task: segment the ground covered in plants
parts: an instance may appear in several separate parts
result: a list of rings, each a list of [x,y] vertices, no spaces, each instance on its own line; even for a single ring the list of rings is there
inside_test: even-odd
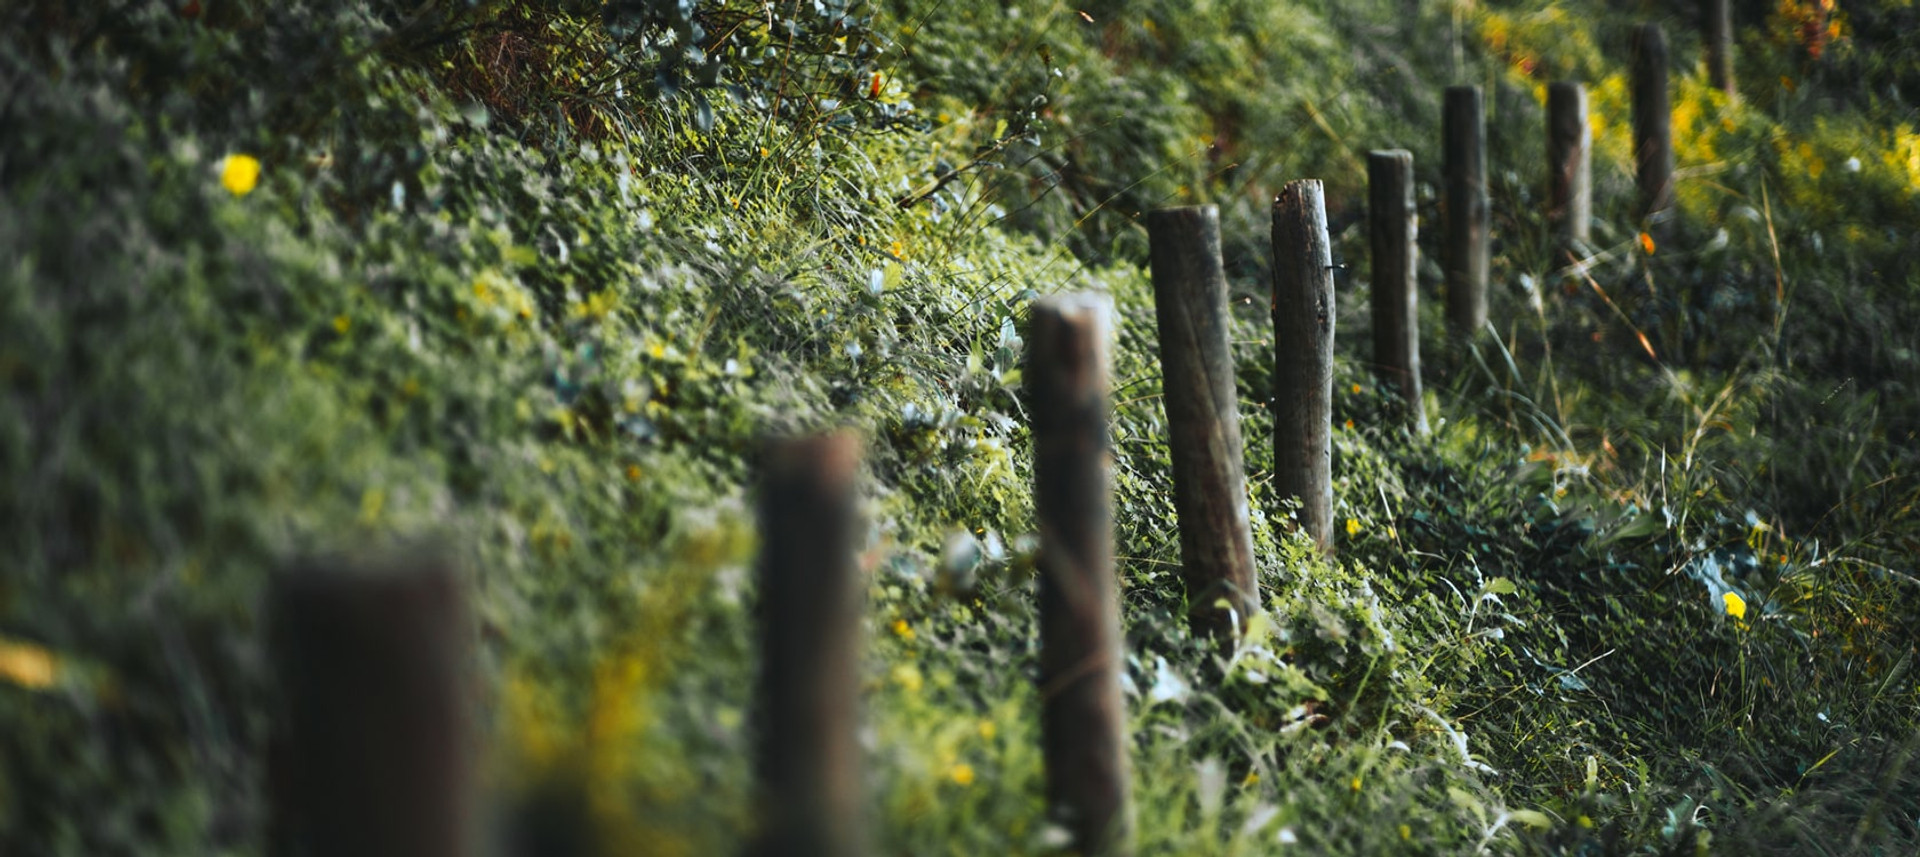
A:
[[[1916,697],[1920,260],[1920,12],[1900,0],[1784,0],[1738,12],[1738,103],[1706,85],[1693,4],[1258,0],[946,3],[923,0],[656,3],[133,0],[69,4],[24,0],[0,8],[0,853],[258,854],[268,848],[263,759],[275,709],[258,608],[269,572],[294,557],[438,544],[473,570],[483,664],[486,779],[497,837],[511,853],[695,855],[734,851],[751,828],[752,474],[766,435],[851,424],[868,437],[868,774],[876,848],[886,854],[1060,854],[1039,793],[1029,438],[1021,385],[1026,307],[1041,294],[1099,290],[1115,302],[1113,449],[1140,848],[1144,854],[1910,854],[1920,850],[1920,697]],[[1186,636],[1142,212],[1197,202],[1221,207],[1265,611],[1230,658]],[[1439,98],[1450,81],[1486,89],[1495,232],[1493,326],[1469,342],[1444,334],[1436,265],[1423,275],[1430,437],[1399,429],[1368,371],[1365,151],[1414,151],[1426,258],[1438,257]],[[1323,179],[1340,272],[1335,448],[1337,559],[1318,558],[1270,489],[1267,205],[1283,182]],[[1630,26],[1663,22],[1672,41],[1679,209],[1668,223],[1634,221],[1626,89]],[[1598,223],[1590,255],[1557,252],[1544,223],[1544,87],[1555,79],[1585,80],[1592,95]]]

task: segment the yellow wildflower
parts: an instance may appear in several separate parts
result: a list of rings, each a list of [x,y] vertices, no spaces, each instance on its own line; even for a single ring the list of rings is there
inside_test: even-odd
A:
[[[223,159],[221,169],[221,184],[236,197],[244,196],[252,191],[256,186],[261,169],[261,163],[254,157],[243,154],[232,154]]]
[[[1349,518],[1346,523],[1346,531],[1349,536],[1355,536],[1361,531],[1361,523],[1355,518]]]
[[[338,334],[344,335],[348,332],[351,326],[351,320],[349,316],[342,314],[336,316],[333,320],[332,325]]]
[[[637,465],[631,464],[626,467],[625,474],[630,481],[639,481],[642,475],[641,468]]]
[[[56,657],[46,649],[30,643],[14,642],[0,638],[0,680],[5,680],[25,689],[44,689],[54,684],[58,671],[58,663]]]
[[[906,620],[902,619],[896,619],[891,626],[891,630],[895,635],[903,640],[912,641],[916,635],[914,631]]]
[[[975,773],[969,764],[961,763],[950,768],[948,775],[951,780],[960,786],[969,786],[974,782]]]
[[[1743,620],[1746,612],[1746,604],[1743,598],[1735,592],[1730,591],[1723,594],[1722,598],[1726,613],[1737,620]]]
[[[978,733],[982,739],[990,741],[996,737],[997,733],[997,726],[992,720],[982,720],[978,726]]]

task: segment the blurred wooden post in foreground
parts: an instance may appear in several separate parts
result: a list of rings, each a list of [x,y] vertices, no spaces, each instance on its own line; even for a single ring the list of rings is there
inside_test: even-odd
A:
[[[1207,636],[1231,646],[1260,602],[1255,576],[1234,364],[1230,346],[1231,316],[1221,255],[1218,210],[1213,206],[1161,209],[1147,215],[1162,370],[1189,621],[1196,636]]]
[[[1113,558],[1108,441],[1108,305],[1093,295],[1069,295],[1038,301],[1031,310],[1031,356],[1028,374],[1035,456],[1036,508],[1041,541],[1039,606],[1043,752],[1049,814],[1074,834],[1075,850],[1084,855],[1129,855],[1133,848],[1127,725],[1120,683],[1123,655],[1118,588]]]
[[[757,857],[842,857],[864,852],[863,801],[858,743],[860,632],[865,583],[855,560],[857,482],[862,448],[858,434],[847,431],[771,443],[767,449],[757,506],[761,541],[757,563],[761,658],[755,714],[760,789],[760,831],[751,851]]]
[[[276,738],[272,793],[276,852],[315,857],[468,857],[475,854],[470,675],[473,630],[461,576],[441,560],[428,558],[413,565],[350,569],[316,563],[298,564],[275,577],[270,600],[271,644],[287,707],[285,732]]]
[[[1482,93],[1478,86],[1458,85],[1446,87],[1443,119],[1443,171],[1444,252],[1447,316],[1455,336],[1475,337],[1487,322],[1487,290],[1490,260],[1489,229],[1489,204],[1486,176],[1485,117]]]
[[[1279,497],[1300,500],[1299,523],[1323,550],[1332,549],[1332,495],[1330,473],[1334,312],[1333,269],[1321,181],[1299,179],[1284,186],[1271,210],[1274,277],[1272,300],[1275,358],[1273,410],[1276,448],[1274,485]]]
[[[1707,68],[1711,87],[1723,92],[1731,103],[1737,102],[1738,98],[1734,76],[1734,43],[1731,17],[1730,0],[1706,0],[1702,4],[1702,13],[1705,19],[1703,27]]]
[[[1417,271],[1417,218],[1414,195],[1412,153],[1395,149],[1368,153],[1368,208],[1372,277],[1371,308],[1373,331],[1373,360],[1375,373],[1398,393],[1408,424],[1421,435],[1429,432],[1422,402],[1419,350]]]
[[[1637,217],[1650,218],[1672,206],[1673,200],[1673,177],[1674,161],[1671,136],[1671,113],[1668,86],[1668,51],[1664,32],[1658,24],[1642,24],[1635,29],[1633,61],[1631,71],[1631,114],[1638,194]]]
[[[1549,181],[1549,215],[1557,241],[1563,248],[1590,242],[1592,197],[1591,158],[1591,133],[1588,114],[1588,100],[1584,85],[1576,82],[1561,81],[1550,84],[1547,100]]]

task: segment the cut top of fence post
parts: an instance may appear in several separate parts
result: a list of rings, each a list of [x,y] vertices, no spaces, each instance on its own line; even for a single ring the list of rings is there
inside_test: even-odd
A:
[[[758,560],[761,663],[756,710],[763,825],[752,853],[760,857],[839,857],[863,853],[865,845],[858,741],[860,637],[865,582],[855,560],[858,478],[862,440],[856,432],[843,431],[768,443],[760,489],[759,518],[762,541]]]
[[[1078,852],[1090,855],[1125,855],[1133,853],[1127,725],[1119,678],[1124,656],[1119,614],[1118,582],[1113,563],[1108,436],[1107,301],[1090,295],[1068,295],[1035,302],[1031,311],[1029,394],[1032,401],[1037,515],[1041,540],[1039,601],[1043,752],[1049,813],[1072,832]]]
[[[1147,216],[1165,403],[1189,620],[1196,635],[1213,637],[1230,646],[1260,603],[1255,576],[1234,363],[1230,340],[1232,319],[1220,249],[1219,216],[1215,206],[1158,209]]]
[[[322,857],[465,857],[474,853],[475,814],[472,787],[471,651],[473,632],[462,575],[442,558],[421,557],[379,565],[310,561],[296,564],[274,577],[269,607],[271,642],[288,709],[274,774],[275,834],[305,845],[294,850]]]

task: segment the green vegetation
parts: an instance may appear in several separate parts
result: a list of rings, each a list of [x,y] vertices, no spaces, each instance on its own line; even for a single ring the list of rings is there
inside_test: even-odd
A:
[[[1915,580],[1920,420],[1920,128],[1916,9],[1901,0],[1789,0],[1740,20],[1739,105],[1707,89],[1691,19],[1671,18],[1680,214],[1647,234],[1628,218],[1627,31],[1653,4],[1123,0],[1087,10],[1037,0],[667,4],[206,1],[23,2],[0,8],[0,852],[11,854],[239,854],[265,849],[265,745],[273,710],[257,609],[269,569],[295,555],[438,543],[474,570],[486,681],[487,777],[503,832],[538,853],[726,854],[750,826],[751,474],[762,436],[850,423],[870,438],[869,781],[882,854],[1055,853],[1038,786],[1029,447],[1020,390],[1025,306],[1041,293],[1104,290],[1116,303],[1114,459],[1142,854],[1913,853],[1920,848]],[[1185,634],[1141,211],[1197,201],[1220,205],[1232,280],[1256,541],[1269,606],[1242,652],[1224,659]],[[1430,438],[1395,428],[1367,371],[1364,152],[1394,145],[1416,153],[1425,253],[1436,258],[1440,86],[1458,79],[1487,87],[1495,221],[1494,330],[1471,348],[1443,340],[1436,294],[1427,296]],[[1283,181],[1325,179],[1341,280],[1335,450],[1339,559],[1318,559],[1269,489],[1266,206]],[[1596,255],[1580,263],[1552,252],[1541,216],[1544,83],[1565,76],[1589,82],[1596,126]]]

